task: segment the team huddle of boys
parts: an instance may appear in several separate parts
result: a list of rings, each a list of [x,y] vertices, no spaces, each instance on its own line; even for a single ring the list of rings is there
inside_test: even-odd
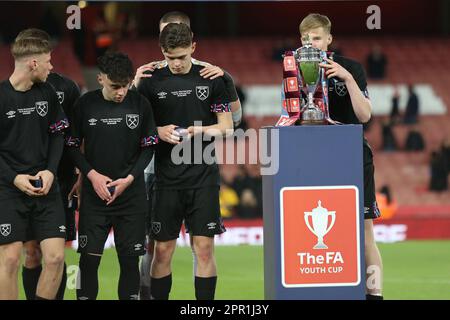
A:
[[[77,85],[71,80],[52,71],[51,58],[52,47],[49,35],[40,29],[28,29],[21,32],[10,47],[16,65],[9,79],[0,84],[0,299],[18,299],[18,274],[21,256],[25,257],[22,269],[23,286],[27,299],[63,299],[66,285],[66,266],[64,262],[65,241],[76,240],[75,209],[79,211],[78,232],[79,273],[76,294],[78,300],[96,300],[99,291],[98,270],[106,240],[112,228],[120,269],[117,293],[120,300],[153,299],[168,300],[172,285],[172,259],[182,223],[189,233],[194,260],[194,283],[196,300],[213,300],[216,292],[217,273],[214,255],[214,235],[225,232],[219,208],[219,169],[217,164],[191,162],[178,164],[173,157],[172,149],[180,144],[193,144],[194,136],[225,137],[241,119],[242,111],[231,76],[220,68],[192,59],[196,47],[188,16],[179,12],[171,12],[161,17],[159,43],[165,60],[141,66],[136,72],[128,55],[118,52],[110,52],[98,58],[100,89],[88,92],[81,96]],[[154,173],[143,175],[150,162],[154,161]],[[346,109],[355,119],[349,123],[359,123],[352,108]],[[211,142],[203,142],[202,154]],[[357,83],[364,90],[365,79]],[[139,258],[144,255],[140,269]]]

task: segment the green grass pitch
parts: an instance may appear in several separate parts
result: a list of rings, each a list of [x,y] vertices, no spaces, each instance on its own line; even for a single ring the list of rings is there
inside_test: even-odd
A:
[[[450,299],[450,241],[408,241],[391,244],[379,244],[384,266],[384,299]],[[246,299],[264,299],[263,270],[263,246],[219,246],[215,248],[219,275],[216,295],[216,299],[229,299],[233,300]],[[170,299],[194,299],[192,264],[192,255],[190,249],[185,247],[181,247],[176,250],[173,262],[173,284]],[[115,249],[108,249],[103,256],[99,272],[99,299],[117,299],[117,284],[119,271]],[[75,284],[74,267],[78,262],[78,255],[74,250],[66,249],[66,261],[69,267],[68,289],[66,291],[65,299],[75,299]],[[19,273],[20,300],[25,298],[21,285],[22,281]]]

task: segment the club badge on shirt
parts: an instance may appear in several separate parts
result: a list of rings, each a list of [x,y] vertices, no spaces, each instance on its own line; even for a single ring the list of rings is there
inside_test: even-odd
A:
[[[197,98],[201,100],[202,101],[209,97],[209,87],[207,86],[196,86],[196,92]]]
[[[336,81],[335,84],[335,91],[337,95],[341,96],[345,96],[347,93],[347,88],[345,84],[345,82],[340,81]]]
[[[46,116],[48,112],[48,102],[46,101],[39,101],[35,103],[36,110],[38,114],[42,117]]]
[[[64,92],[62,91],[58,91],[56,92],[57,94],[58,100],[61,105],[64,101]]]
[[[139,115],[137,114],[127,114],[126,117],[126,122],[127,126],[131,129],[136,129],[139,123]]]

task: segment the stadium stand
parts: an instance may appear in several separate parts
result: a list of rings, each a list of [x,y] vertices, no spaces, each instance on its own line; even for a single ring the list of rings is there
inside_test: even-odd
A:
[[[450,38],[396,38],[388,37],[366,38],[339,38],[339,46],[346,50],[343,54],[356,60],[363,62],[371,47],[376,44],[381,46],[389,61],[386,78],[382,80],[370,81],[369,86],[386,86],[404,84],[426,84],[443,103],[445,108],[441,115],[421,115],[417,128],[425,138],[425,150],[420,152],[384,152],[380,151],[381,145],[381,124],[385,117],[377,116],[372,119],[373,123],[365,134],[375,151],[376,179],[378,187],[386,184],[390,186],[394,196],[399,205],[399,214],[435,214],[450,213],[450,192],[436,193],[427,191],[430,176],[429,163],[431,151],[438,149],[444,138],[450,135],[450,118],[448,110],[450,103],[450,92],[446,86],[450,81],[450,72],[442,72],[450,69],[450,62],[447,58],[450,47]],[[282,38],[268,37],[266,38],[237,38],[233,39],[213,38],[198,39],[198,43],[195,58],[220,66],[230,72],[245,90],[254,85],[279,85],[281,77],[281,64],[271,59],[273,49]],[[119,44],[119,50],[127,52],[136,66],[163,58],[156,38],[142,38],[137,40],[122,40]],[[56,70],[74,79],[79,83],[84,83],[80,64],[74,55],[69,41],[61,41],[56,48],[52,60]],[[256,128],[276,123],[279,105],[273,105],[273,115],[263,117],[246,113],[249,127]],[[12,70],[11,60],[8,46],[0,46],[0,76],[4,79]],[[402,149],[410,127],[398,125],[392,129]],[[223,174],[233,176],[237,170],[231,164],[222,168]],[[422,111],[427,109],[427,98],[420,102]]]

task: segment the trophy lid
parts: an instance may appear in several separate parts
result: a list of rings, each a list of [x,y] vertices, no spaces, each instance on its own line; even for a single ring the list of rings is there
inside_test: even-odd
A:
[[[300,62],[304,62],[308,61],[315,62],[320,62],[321,60],[321,50],[308,45],[301,47],[297,50],[299,50],[299,56]]]
[[[320,214],[327,214],[328,212],[328,210],[327,209],[322,207],[321,202],[321,200],[318,201],[318,206],[312,210],[313,214],[315,213]]]

